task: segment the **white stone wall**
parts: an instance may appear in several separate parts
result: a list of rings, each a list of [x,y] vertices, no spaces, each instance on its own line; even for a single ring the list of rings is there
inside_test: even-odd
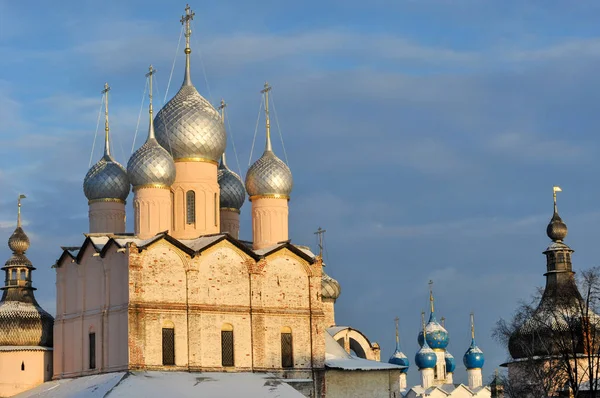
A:
[[[400,370],[382,370],[360,371],[327,370],[325,374],[325,387],[326,391],[325,396],[328,398],[363,398],[367,397],[372,398],[401,398],[398,381],[400,376]]]

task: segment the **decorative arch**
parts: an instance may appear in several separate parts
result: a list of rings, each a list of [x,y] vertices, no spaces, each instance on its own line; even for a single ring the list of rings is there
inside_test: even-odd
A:
[[[379,360],[379,352],[375,344],[372,344],[366,336],[358,330],[348,327],[332,327],[327,330],[332,337],[349,353],[354,352],[355,355],[360,358],[372,360]]]

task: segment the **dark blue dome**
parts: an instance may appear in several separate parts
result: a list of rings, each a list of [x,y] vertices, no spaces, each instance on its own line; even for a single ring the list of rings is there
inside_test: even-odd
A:
[[[445,328],[438,323],[433,312],[432,312],[430,316],[429,321],[426,326],[427,342],[430,348],[435,349],[445,349],[448,345],[449,341],[449,337],[448,333]],[[423,331],[421,331],[418,336],[418,342],[420,346],[423,346]]]
[[[415,356],[415,363],[419,369],[431,369],[436,366],[437,358],[435,352],[426,344],[424,344]]]
[[[453,373],[456,367],[456,365],[455,358],[447,351],[445,352],[445,356],[446,372],[449,373]]]
[[[410,363],[406,355],[399,350],[398,346],[396,350],[390,358],[388,362],[388,363],[401,366],[405,366],[405,368],[401,370],[401,373],[407,373]]]
[[[463,360],[464,365],[468,369],[479,369],[483,367],[484,363],[484,356],[482,351],[476,345],[474,339],[473,339],[469,348],[464,355]]]

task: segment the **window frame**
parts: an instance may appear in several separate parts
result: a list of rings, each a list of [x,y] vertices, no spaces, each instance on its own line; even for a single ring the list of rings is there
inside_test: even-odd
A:
[[[162,327],[162,341],[161,339],[162,346],[162,366],[174,366],[176,363],[175,338],[175,331],[173,327]],[[169,344],[165,344],[167,338],[170,340]]]
[[[91,331],[88,335],[88,354],[89,358],[88,369],[92,370],[97,368],[96,367],[96,333]]]
[[[196,202],[195,191],[191,190],[188,190],[185,195],[186,221],[187,225],[195,224],[196,220]]]

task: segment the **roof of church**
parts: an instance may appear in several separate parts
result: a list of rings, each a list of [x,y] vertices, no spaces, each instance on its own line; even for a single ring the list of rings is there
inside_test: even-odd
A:
[[[402,366],[376,361],[359,358],[351,355],[346,352],[343,347],[338,344],[330,334],[326,332],[325,337],[325,347],[326,351],[325,364],[326,368],[333,369],[348,370],[352,371],[357,370],[363,371],[384,370],[400,370],[406,368]]]
[[[483,386],[471,389],[467,386],[463,384],[444,384],[440,385],[424,388],[419,385],[411,388],[403,395],[408,396],[411,391],[417,396],[430,396],[435,390],[439,390],[447,396],[452,397],[456,393],[461,392],[469,394],[473,396],[477,395],[481,391],[486,389],[489,390],[489,386]],[[460,395],[464,397],[464,394]]]
[[[171,396],[184,397],[199,396],[216,398],[245,397],[264,397],[299,398],[304,396],[282,379],[268,373],[251,373],[247,372],[233,373],[215,373],[161,372],[153,371],[151,372],[119,372],[50,381],[16,396],[20,398],[31,397],[45,397],[62,398],[73,397],[100,398],[109,394],[110,397],[153,396]]]
[[[115,244],[119,248],[124,248],[129,245],[135,244],[140,252],[145,250],[155,243],[164,240],[186,253],[192,258],[199,254],[225,239],[248,255],[256,260],[266,257],[280,250],[285,249],[289,250],[312,265],[315,261],[315,256],[307,247],[293,244],[289,241],[280,242],[275,245],[265,248],[257,250],[253,250],[251,246],[251,242],[247,242],[236,239],[227,233],[220,233],[201,236],[195,239],[184,239],[180,240],[171,236],[166,232],[162,232],[148,239],[140,239],[132,235],[126,234],[84,234],[86,237],[81,246],[62,246],[63,253],[56,262],[55,266],[60,266],[64,259],[68,257],[78,263],[80,262],[87,248],[91,247],[103,258],[110,247]]]

